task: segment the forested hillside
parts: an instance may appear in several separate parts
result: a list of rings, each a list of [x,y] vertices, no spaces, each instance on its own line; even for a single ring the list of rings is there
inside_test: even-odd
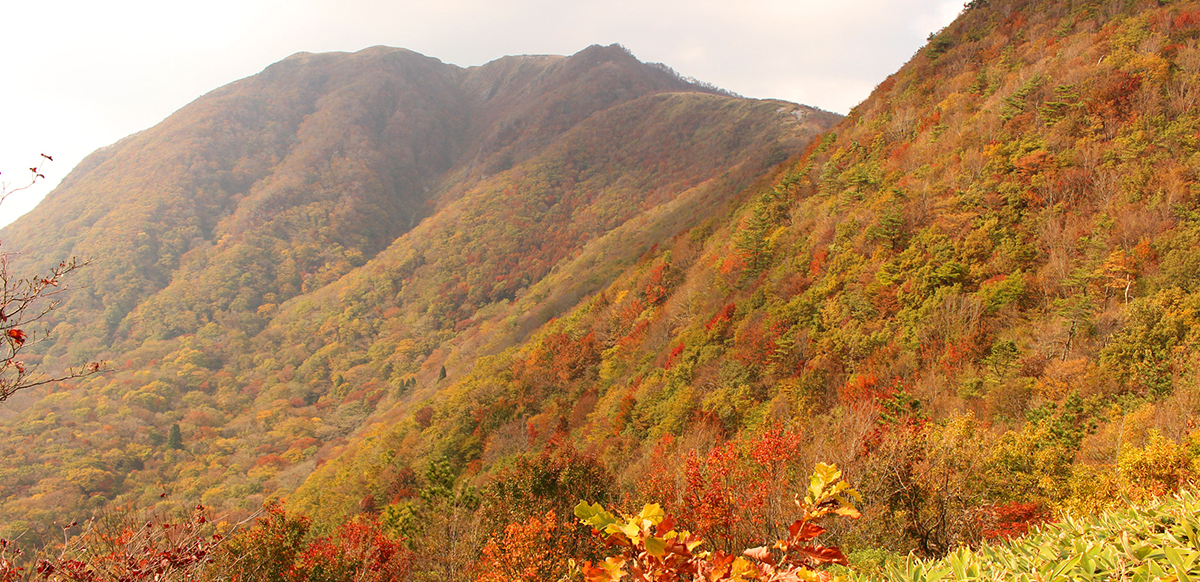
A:
[[[705,222],[640,257],[616,281],[538,331],[528,342],[474,363],[473,370],[405,417],[381,423],[312,475],[289,502],[321,523],[336,523],[369,507],[387,521],[469,519],[470,495],[457,503],[458,516],[417,493],[437,466],[484,490],[483,507],[501,507],[501,519],[529,527],[553,510],[561,528],[570,528],[569,499],[626,499],[630,511],[644,502],[659,502],[683,527],[729,551],[773,540],[787,522],[785,501],[817,461],[836,461],[864,497],[863,518],[834,531],[844,548],[866,562],[891,552],[939,556],[963,543],[1013,536],[1069,512],[1088,512],[1152,498],[1191,482],[1198,451],[1191,435],[1196,409],[1195,205],[1200,6],[1192,3],[994,1],[975,4],[782,173],[751,187],[752,196],[730,215]],[[592,462],[607,471],[600,493],[566,477]]]
[[[95,257],[59,316],[46,366],[106,357],[120,370],[9,402],[4,415],[3,535],[101,507],[171,509],[201,502],[231,522],[274,500],[263,522],[234,533],[234,547],[290,556],[277,567],[307,580],[320,554],[351,556],[364,547],[388,548],[390,563],[412,579],[541,580],[580,575],[574,568],[624,550],[602,547],[573,513],[604,527],[622,522],[589,502],[633,514],[623,535],[694,535],[722,556],[787,538],[839,544],[859,578],[930,579],[930,569],[976,579],[1005,561],[1043,569],[1046,557],[995,545],[1069,516],[1146,503],[1191,484],[1198,466],[1200,262],[1200,1],[977,0],[844,119],[784,102],[746,100],[687,83],[663,68],[643,65],[616,47],[593,47],[572,57],[511,57],[465,71],[392,48],[349,55],[299,55],[200,100],[160,126],[93,155],[34,215],[0,233],[33,267],[72,253]],[[1146,512],[1065,523],[1035,539],[1090,551],[1089,576],[1101,557],[1163,575],[1196,536],[1177,521],[1142,531],[1146,552],[1073,532],[1160,515]],[[819,494],[840,477],[862,493],[856,511]],[[851,520],[808,528],[807,517],[836,508]],[[263,110],[251,121],[228,118],[250,102]]]
[[[369,424],[412,414],[412,405],[468,372],[477,356],[506,349],[610,282],[652,247],[724,210],[746,185],[799,151],[838,116],[792,103],[743,99],[682,79],[664,66],[642,64],[621,48],[594,46],[572,56],[509,57],[467,70],[401,49],[375,48],[352,54],[299,54],[200,98],[159,125],[92,154],[39,208],[1,232],[13,273],[35,272],[74,254],[91,263],[68,282],[67,300],[48,318],[49,337],[26,362],[51,369],[95,358],[110,362],[111,372],[10,398],[0,413],[5,462],[0,468],[0,537],[37,541],[63,523],[101,510],[193,507],[200,502],[237,520],[290,493]]]

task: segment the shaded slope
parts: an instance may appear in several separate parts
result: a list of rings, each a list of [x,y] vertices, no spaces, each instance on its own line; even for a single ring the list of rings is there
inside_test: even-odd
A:
[[[609,281],[644,251],[724,209],[730,196],[765,169],[793,155],[837,117],[790,103],[737,99],[692,86],[662,68],[644,65],[616,46],[590,48],[572,57],[515,57],[464,70],[399,49],[374,48],[351,55],[297,55],[196,101],[165,122],[91,156],[40,209],[0,233],[8,245],[26,250],[20,270],[71,252],[94,260],[57,317],[47,365],[98,355],[113,360],[119,371],[27,397],[0,422],[11,464],[0,469],[5,531],[38,530],[60,515],[126,503],[167,506],[200,502],[228,511],[254,510],[266,499],[287,493],[342,446],[377,408],[401,415],[412,393],[434,391],[443,363],[456,374],[480,354],[501,350]],[[177,423],[184,443],[173,447],[166,436]]]
[[[79,287],[89,289],[91,298],[79,293],[63,315],[81,328],[64,336],[75,344],[130,328],[125,316],[147,298],[169,285],[204,285],[202,306],[192,304],[155,312],[154,322],[134,332],[139,335],[169,336],[187,331],[221,313],[256,308],[264,292],[289,297],[303,290],[303,272],[331,278],[348,268],[337,263],[376,252],[417,221],[429,187],[452,164],[465,132],[466,109],[456,91],[453,68],[411,52],[375,50],[355,55],[298,55],[197,100],[156,127],[117,143],[71,176],[29,216],[3,231],[4,240],[34,262],[70,253],[91,259],[94,265],[80,277]],[[253,274],[253,280],[232,287],[212,278],[211,262],[231,277],[233,269]]]
[[[58,333],[75,346],[94,344],[93,338],[169,337],[188,332],[214,319],[251,333],[263,325],[254,310],[326,284],[384,248],[428,212],[425,202],[448,182],[442,176],[453,167],[509,165],[596,111],[642,94],[689,87],[684,81],[638,62],[618,47],[592,47],[571,58],[515,58],[516,65],[501,62],[465,70],[407,51],[380,47],[353,54],[297,55],[198,100],[158,126],[114,145],[85,163],[42,207],[4,232],[5,241],[36,265],[70,254],[92,258],[95,267],[81,276],[82,286],[95,289],[90,298],[78,295],[69,310],[72,327]],[[505,84],[488,98],[475,92],[489,77]],[[168,288],[129,319],[125,316],[162,288]]]

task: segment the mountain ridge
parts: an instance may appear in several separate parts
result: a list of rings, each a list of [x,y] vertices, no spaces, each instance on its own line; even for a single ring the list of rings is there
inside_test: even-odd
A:
[[[649,248],[728,207],[732,196],[768,168],[795,154],[837,116],[786,102],[739,99],[685,81],[666,69],[642,64],[622,48],[593,46],[570,57],[511,57],[465,70],[403,49],[375,48],[353,54],[297,55],[201,97],[158,125],[92,154],[40,207],[0,232],[7,247],[22,250],[9,268],[28,271],[73,254],[91,259],[49,321],[52,339],[28,360],[49,367],[96,358],[114,361],[114,372],[12,400],[0,427],[25,463],[2,468],[5,532],[49,527],[47,494],[61,511],[76,512],[131,503],[169,506],[197,502],[243,514],[292,488],[371,417],[449,382],[437,378],[444,364],[455,377],[478,355],[497,352],[525,337],[612,278]],[[158,498],[159,483],[173,483],[171,498]],[[27,438],[35,425],[48,436],[36,443]],[[167,445],[175,426],[182,440],[178,449]]]

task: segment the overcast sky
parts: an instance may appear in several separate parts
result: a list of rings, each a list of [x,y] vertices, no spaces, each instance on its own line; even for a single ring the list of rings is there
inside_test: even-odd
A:
[[[422,0],[208,0],[204,2],[161,0],[58,0],[52,3],[8,1],[0,5],[0,181],[12,188],[27,182],[30,168],[44,152],[55,158],[43,168],[48,180],[12,196],[0,208],[0,225],[27,211],[89,152],[153,125],[207,91],[254,73],[295,52],[352,51],[375,45],[401,46],[460,66],[473,66],[510,54],[571,54],[591,44],[621,43],[643,61],[662,62],[682,73],[749,97],[785,99],[843,113],[865,98],[873,87],[909,59],[931,33],[945,26],[961,11],[963,0]]]

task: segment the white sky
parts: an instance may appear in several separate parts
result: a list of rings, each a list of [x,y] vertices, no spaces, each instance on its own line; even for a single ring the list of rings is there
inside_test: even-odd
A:
[[[42,168],[48,179],[9,198],[0,208],[0,226],[29,210],[89,152],[153,125],[207,91],[255,73],[295,52],[353,51],[375,45],[401,46],[460,66],[477,65],[510,54],[571,54],[591,44],[621,43],[643,61],[665,63],[681,73],[750,97],[779,98],[845,113],[924,44],[927,35],[947,25],[962,9],[963,0],[421,0],[208,0],[202,3],[167,0],[61,0],[45,2],[6,0],[0,4],[0,180],[11,188],[24,184],[42,152],[56,159]]]

